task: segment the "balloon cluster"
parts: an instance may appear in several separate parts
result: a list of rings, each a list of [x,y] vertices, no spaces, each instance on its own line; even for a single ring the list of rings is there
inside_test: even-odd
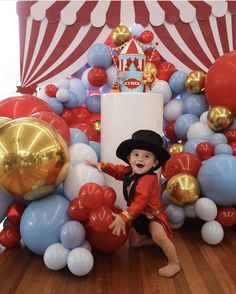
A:
[[[94,182],[90,182],[85,184],[80,188],[78,197],[76,197],[69,203],[68,213],[71,219],[83,222],[85,226],[86,230],[87,238],[92,246],[93,249],[102,252],[111,252],[117,250],[127,241],[129,229],[127,226],[127,231],[126,235],[121,234],[119,237],[114,235],[109,227],[112,222],[114,218],[112,213],[119,213],[120,209],[114,206],[116,199],[116,194],[114,190],[110,187],[105,185],[100,185]]]

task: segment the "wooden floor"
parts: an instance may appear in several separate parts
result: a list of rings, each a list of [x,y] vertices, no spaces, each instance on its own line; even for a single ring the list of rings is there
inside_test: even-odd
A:
[[[217,246],[209,246],[202,239],[200,233],[201,226],[198,220],[188,220],[183,227],[174,232],[175,240],[174,240],[182,266],[182,271],[173,278],[169,279],[161,278],[158,274],[157,269],[165,264],[165,258],[161,250],[155,247],[149,247],[134,249],[128,247],[128,244],[115,253],[109,254],[93,253],[95,261],[93,269],[87,276],[81,277],[76,277],[66,269],[59,271],[52,271],[46,268],[42,257],[34,254],[25,248],[19,248],[7,250],[2,250],[0,254],[0,294],[6,294],[20,293],[25,294],[29,293],[38,294],[62,293],[91,294],[99,293],[128,294],[155,294],[160,293],[167,294],[171,293],[188,294],[205,294],[209,293],[216,294],[230,294],[236,293],[236,227],[225,229],[225,236],[223,241]]]

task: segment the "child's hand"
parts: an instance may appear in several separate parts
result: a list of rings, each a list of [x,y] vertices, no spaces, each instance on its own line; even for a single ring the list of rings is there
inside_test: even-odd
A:
[[[109,228],[112,229],[112,234],[117,235],[115,236],[120,236],[121,231],[125,236],[126,232],[126,224],[123,220],[118,214],[113,213],[111,214],[115,217],[114,221],[110,224]]]
[[[102,172],[101,168],[101,164],[102,163],[93,161],[87,160],[85,160],[85,164],[95,167],[101,172]]]

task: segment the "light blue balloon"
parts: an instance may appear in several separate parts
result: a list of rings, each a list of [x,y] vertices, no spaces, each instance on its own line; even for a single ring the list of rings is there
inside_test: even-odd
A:
[[[167,217],[169,222],[173,224],[177,224],[183,222],[185,218],[185,211],[183,207],[175,205],[176,204],[171,204],[167,206],[165,212],[166,210]]]
[[[188,91],[184,91],[180,93],[180,97],[182,101],[185,101],[188,97],[192,95],[192,93]]]
[[[214,149],[214,153],[215,155],[224,154],[233,155],[233,150],[231,146],[230,145],[221,143],[221,144],[216,145]]]
[[[173,92],[176,93],[180,94],[182,92],[186,90],[185,85],[185,80],[188,74],[182,71],[175,71],[171,76],[169,80],[169,84]]]
[[[193,114],[183,114],[177,118],[174,125],[175,132],[178,137],[178,138],[183,139],[187,139],[187,133],[190,126],[194,123],[199,121],[200,120],[199,117]]]
[[[130,30],[132,35],[135,36],[139,36],[143,33],[144,29],[144,28],[141,24],[135,23],[131,26]]]
[[[87,92],[84,86],[83,85],[81,80],[77,78],[71,78],[69,81],[70,85],[69,89],[71,93],[75,94],[79,101],[81,106],[85,101],[87,96]]]
[[[70,96],[68,101],[64,103],[64,106],[67,108],[72,109],[76,107],[78,107],[82,104],[79,99],[74,93],[70,92]]]
[[[82,131],[80,129],[74,128],[73,128],[68,129],[70,130],[70,136],[71,140],[70,141],[70,145],[72,145],[78,143],[83,143],[88,144],[89,142],[87,135]]]
[[[236,205],[236,182],[235,178],[236,172],[236,157],[231,155],[223,154],[220,155],[216,155],[207,160],[201,167],[198,174],[198,179],[201,189],[201,193],[203,197],[207,197],[214,201],[218,205],[225,205],[223,206],[232,205]]]
[[[193,114],[200,117],[202,113],[208,110],[209,109],[209,105],[206,99],[206,96],[204,95],[193,94],[189,96],[183,101],[183,113],[188,113]]]
[[[184,144],[184,152],[188,152],[193,154],[196,155],[197,155],[196,150],[197,145],[200,143],[204,142],[208,142],[208,140],[204,138],[194,138],[188,141]]]
[[[64,186],[62,182],[60,185],[58,185],[54,191],[54,194],[61,195],[61,196],[65,196],[64,193]]]
[[[64,108],[63,103],[62,103],[56,98],[52,98],[54,97],[50,98],[46,100],[48,104],[52,107],[56,114],[60,115],[63,111]]]
[[[67,102],[70,98],[70,91],[68,89],[64,88],[60,88],[60,90],[59,88],[56,94],[56,97],[59,101],[63,103],[63,102]]]
[[[108,85],[106,84],[100,88],[100,93],[102,94],[109,93],[111,91],[111,87]]]
[[[86,101],[86,105],[89,111],[93,113],[100,113],[101,111],[101,96],[99,95],[92,95],[88,97],[87,97]]]
[[[228,140],[226,136],[224,134],[220,133],[216,133],[212,135],[209,139],[209,143],[215,146],[219,144],[227,144]]]
[[[162,199],[162,200],[166,206],[172,203],[171,198],[170,200],[169,195],[166,188],[162,193],[161,197]]]
[[[60,195],[52,195],[32,202],[28,205],[23,214],[21,219],[20,226],[20,230],[23,241],[26,246],[33,252],[42,256],[49,245],[60,241],[60,232],[61,228],[65,223],[69,221],[68,213],[67,212],[69,203],[70,202]]]
[[[69,249],[73,249],[80,246],[81,244],[85,239],[85,231],[84,227],[80,222],[76,221],[69,221],[62,226],[60,233],[60,238],[62,243],[65,247]]]
[[[101,144],[99,142],[93,141],[89,141],[89,145],[95,152],[97,156],[98,160],[99,162],[101,158]]]
[[[15,201],[15,198],[10,196],[10,195],[7,194],[0,190],[0,224],[3,221],[6,216],[6,213],[9,206],[11,204]]]
[[[100,43],[96,43],[98,44],[94,44],[88,49],[87,54],[87,60],[89,65],[93,67],[101,67],[105,69],[106,69],[111,66],[113,62],[111,53],[109,48],[106,44]]]
[[[59,80],[56,84],[56,86],[59,88],[57,89],[66,88],[64,89],[69,89],[69,80],[67,79],[63,79]]]

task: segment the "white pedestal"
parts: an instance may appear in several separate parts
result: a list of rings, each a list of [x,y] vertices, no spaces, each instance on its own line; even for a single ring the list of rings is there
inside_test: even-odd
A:
[[[101,101],[101,161],[126,164],[116,157],[116,150],[119,144],[123,141],[130,138],[135,131],[141,129],[147,129],[152,130],[162,135],[163,129],[163,98],[161,94],[143,93],[110,93],[106,94],[102,94]],[[117,199],[116,204],[123,209],[126,205],[123,195],[122,188],[122,182],[115,180],[111,176],[105,175],[107,185],[113,187],[117,194]]]

